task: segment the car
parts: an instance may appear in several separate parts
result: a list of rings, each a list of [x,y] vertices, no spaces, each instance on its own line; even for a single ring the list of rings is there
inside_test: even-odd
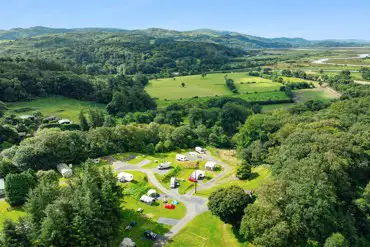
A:
[[[142,208],[138,208],[137,211],[137,212],[142,213],[143,211],[143,209]]]
[[[158,235],[155,233],[149,230],[145,230],[144,232],[144,236],[148,238],[153,239],[153,240],[157,238]]]
[[[126,230],[131,230],[137,223],[134,221],[132,221],[126,228]]]

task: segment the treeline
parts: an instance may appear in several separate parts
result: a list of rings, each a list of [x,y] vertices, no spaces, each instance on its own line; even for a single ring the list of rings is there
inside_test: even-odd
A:
[[[86,73],[92,75],[121,73],[128,75],[133,75],[139,72],[146,74],[169,74],[176,72],[183,74],[190,74],[201,73],[202,71],[219,70],[226,64],[230,63],[235,58],[250,54],[245,51],[212,43],[181,41],[176,41],[172,39],[150,37],[145,35],[116,33],[115,34],[93,33],[70,33],[57,35],[37,37],[27,40],[18,40],[11,43],[10,48],[17,47],[16,50],[8,49],[12,51],[4,55],[17,56],[28,58],[38,57],[42,59],[57,58],[59,62],[65,66],[70,70],[80,73]]]
[[[285,111],[279,111],[272,114],[258,114],[249,117],[244,125],[234,137],[241,157],[253,165],[270,164],[275,178],[257,190],[257,201],[246,205],[245,214],[239,214],[240,234],[247,240],[259,246],[368,246],[370,242],[369,236],[370,222],[370,201],[368,196],[370,191],[369,142],[369,131],[370,127],[367,117],[370,107],[370,97],[346,100],[334,103],[327,108],[317,111],[305,111],[303,115],[298,112],[289,113]],[[306,107],[314,108],[312,103]],[[335,245],[328,245],[334,241]],[[344,245],[338,245],[340,241]]]
[[[28,217],[20,218],[17,222],[7,219],[4,223],[0,245],[10,247],[21,246],[25,247],[38,245],[43,246],[111,246],[119,232],[122,214],[120,206],[122,195],[121,188],[117,185],[115,176],[112,171],[106,168],[98,169],[89,161],[83,166],[79,175],[73,177],[63,186],[59,186],[59,176],[54,170],[34,172],[30,171],[18,172],[14,171],[6,176],[6,193],[7,199],[11,205],[21,205],[25,202],[24,208]]]

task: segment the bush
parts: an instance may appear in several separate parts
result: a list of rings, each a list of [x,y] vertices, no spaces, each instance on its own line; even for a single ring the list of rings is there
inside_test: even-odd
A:
[[[6,198],[10,205],[14,206],[18,206],[23,204],[26,202],[26,198],[29,191],[31,189],[36,185],[36,180],[34,176],[30,173],[27,171],[19,174],[8,174],[5,179],[5,188]]]
[[[243,160],[243,161],[239,166],[237,169],[236,173],[236,177],[242,180],[245,180],[250,178],[252,173],[251,171],[251,167],[247,162]]]

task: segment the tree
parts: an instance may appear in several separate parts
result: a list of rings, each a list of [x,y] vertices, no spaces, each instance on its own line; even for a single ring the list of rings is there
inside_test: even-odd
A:
[[[4,116],[4,114],[7,109],[6,105],[1,101],[0,102],[0,117]]]
[[[243,160],[241,164],[238,167],[236,173],[236,177],[242,180],[245,180],[250,178],[252,173],[251,171],[251,167],[248,163],[247,161]]]
[[[24,226],[24,222],[21,218],[18,224],[13,222],[12,220],[7,219],[4,221],[3,232],[3,240],[4,246],[9,247],[29,247],[33,246],[30,242],[27,236],[26,231],[27,228]]]
[[[86,118],[82,110],[81,110],[79,114],[79,116],[80,126],[82,131],[86,131],[89,130],[89,126]]]
[[[105,120],[103,126],[106,127],[112,127],[116,126],[116,122],[114,120],[112,116],[109,115],[105,117]]]
[[[28,171],[17,174],[8,174],[5,179],[5,193],[7,201],[13,206],[17,206],[21,205],[26,202],[26,197],[30,189],[34,187],[36,183],[35,179],[32,174],[31,175]]]
[[[333,233],[325,242],[324,247],[347,247],[348,245],[347,241],[346,240],[342,234],[338,233]]]
[[[15,173],[19,173],[20,171],[20,169],[16,166],[9,160],[5,159],[1,159],[0,162],[0,177],[5,178],[8,174]]]
[[[186,82],[182,82],[181,85],[183,88],[184,88],[186,84],[184,83]]]
[[[95,128],[103,126],[104,122],[104,115],[103,111],[96,109],[97,110],[90,109],[89,112],[89,116],[90,124],[92,128]]]
[[[213,214],[217,216],[226,223],[229,223],[235,226],[239,225],[243,215],[244,210],[247,205],[252,202],[251,197],[245,193],[243,189],[237,186],[231,186],[227,188],[222,188],[217,190],[210,195],[208,205],[209,209]]]

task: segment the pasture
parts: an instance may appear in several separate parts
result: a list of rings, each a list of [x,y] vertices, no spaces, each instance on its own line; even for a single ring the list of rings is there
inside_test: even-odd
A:
[[[339,97],[338,95],[326,88],[316,88],[312,89],[306,89],[296,90],[295,92],[295,96],[296,100],[302,102],[310,100],[320,100],[326,102],[327,102],[334,99],[338,99]]]
[[[78,116],[81,110],[87,110],[93,108],[105,109],[105,105],[87,101],[82,101],[61,96],[54,96],[52,97],[41,98],[25,102],[7,103],[6,105],[8,109],[7,114],[10,115],[12,114],[17,115],[26,115],[31,114],[35,111],[39,111],[45,116],[53,115],[62,118],[68,118],[74,122],[78,122]]]
[[[224,77],[227,75],[229,79],[233,79],[236,86],[240,93],[270,92],[272,91],[279,90],[281,84],[263,78],[250,76],[244,72],[239,72],[235,73],[219,73],[207,74],[204,78],[200,75],[182,76],[171,78],[157,79],[151,80],[145,90],[153,97],[162,100],[168,100],[185,99],[195,97],[208,97],[225,95],[232,96],[232,92],[226,87]],[[185,83],[184,87],[180,84]]]

